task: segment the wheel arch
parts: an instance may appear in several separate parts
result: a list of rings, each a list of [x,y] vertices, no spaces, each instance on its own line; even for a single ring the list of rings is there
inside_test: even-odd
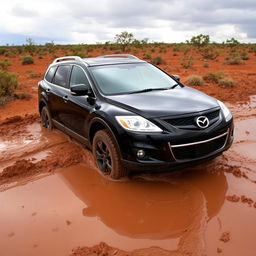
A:
[[[114,132],[112,127],[103,119],[99,117],[96,117],[92,119],[89,126],[88,135],[88,139],[91,145],[92,145],[93,139],[97,131],[101,130],[106,129],[110,132],[115,141],[115,142],[118,147],[120,154],[121,154],[120,148],[115,132]]]
[[[41,99],[38,106],[39,110],[38,108],[39,112],[40,115],[41,113],[41,112],[44,106],[47,106],[47,104],[45,100],[43,99]]]

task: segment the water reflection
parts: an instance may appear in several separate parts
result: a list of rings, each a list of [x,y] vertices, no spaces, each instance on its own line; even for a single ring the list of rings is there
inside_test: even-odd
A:
[[[182,236],[188,236],[189,233],[200,233],[206,226],[206,222],[218,213],[224,201],[227,188],[227,182],[223,172],[211,172],[201,165],[201,169],[195,168],[174,176],[170,174],[159,174],[135,176],[131,180],[123,182],[112,182],[105,179],[93,169],[87,166],[77,166],[71,170],[65,170],[60,174],[66,183],[76,195],[80,199],[84,202],[86,206],[82,212],[84,216],[94,216],[99,218],[106,225],[121,235],[137,238],[159,239],[176,238]]]

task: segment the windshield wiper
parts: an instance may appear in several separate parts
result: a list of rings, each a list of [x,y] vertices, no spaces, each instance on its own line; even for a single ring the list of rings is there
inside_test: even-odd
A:
[[[160,90],[167,90],[175,88],[178,84],[173,85],[175,86],[170,87],[156,88],[146,88],[141,90],[135,91],[128,93],[131,94],[140,93],[153,91]]]
[[[178,86],[180,85],[178,83],[176,84],[169,88],[169,89],[173,89],[177,87]]]

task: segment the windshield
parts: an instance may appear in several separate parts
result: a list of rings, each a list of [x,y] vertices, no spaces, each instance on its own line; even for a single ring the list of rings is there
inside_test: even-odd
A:
[[[110,95],[118,94],[135,93],[143,90],[150,89],[166,89],[172,87],[178,83],[169,76],[159,69],[152,65],[148,63],[137,63],[135,64],[127,64],[111,65],[91,67],[91,71],[98,85],[100,90],[105,94]]]

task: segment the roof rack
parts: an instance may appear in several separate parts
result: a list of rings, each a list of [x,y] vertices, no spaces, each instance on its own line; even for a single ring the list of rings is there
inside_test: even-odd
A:
[[[77,61],[83,61],[81,57],[77,56],[63,56],[65,57],[60,57],[55,59],[53,62],[54,63],[56,63],[62,61],[76,60]]]
[[[110,58],[123,57],[131,59],[140,59],[135,56],[130,54],[111,54],[109,55],[98,56],[97,58]]]

